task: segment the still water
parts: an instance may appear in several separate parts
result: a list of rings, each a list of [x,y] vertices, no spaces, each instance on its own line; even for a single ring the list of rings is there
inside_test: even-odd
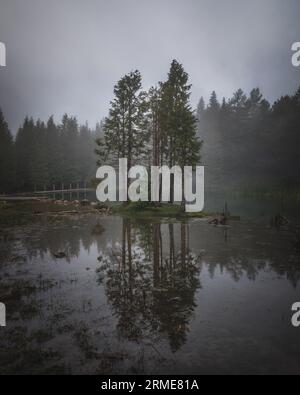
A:
[[[114,216],[87,216],[62,218],[20,228],[9,229],[4,239],[0,237],[1,264],[0,268],[1,290],[0,295],[7,308],[7,328],[1,328],[0,349],[1,373],[42,373],[133,374],[146,373],[201,374],[300,373],[300,329],[291,326],[291,305],[300,300],[300,250],[297,244],[297,225],[281,229],[270,228],[268,216],[231,221],[227,227],[211,226],[203,218],[184,221],[162,219],[136,220]],[[54,258],[58,252],[65,252],[64,258]]]

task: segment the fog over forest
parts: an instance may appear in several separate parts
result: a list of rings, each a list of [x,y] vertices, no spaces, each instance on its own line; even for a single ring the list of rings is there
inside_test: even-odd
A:
[[[298,188],[299,162],[297,150],[299,143],[299,100],[300,68],[293,67],[291,45],[300,38],[300,5],[298,0],[272,0],[245,2],[234,0],[223,1],[191,0],[118,1],[88,0],[83,7],[79,0],[47,1],[29,0],[25,2],[14,0],[7,2],[1,1],[0,25],[0,38],[7,47],[7,67],[0,67],[0,113],[1,163],[0,178],[1,192],[32,190],[63,183],[89,182],[95,175],[97,158],[94,153],[97,139],[104,134],[102,128],[111,110],[111,102],[114,98],[114,87],[122,77],[137,69],[142,77],[137,94],[144,92],[151,96],[151,86],[155,89],[168,78],[169,66],[175,58],[188,75],[189,91],[188,103],[197,118],[197,135],[199,143],[203,141],[198,162],[206,166],[206,187],[210,189],[238,189]],[[193,124],[190,135],[178,135],[179,141],[187,138],[192,145],[194,129]]]
[[[272,103],[284,94],[294,94],[300,81],[299,70],[291,65],[291,45],[300,40],[300,26],[299,22],[300,4],[298,0],[254,0],[250,2],[235,0],[222,1],[218,0],[126,0],[88,0],[84,2],[77,0],[25,0],[0,0],[0,40],[7,45],[7,67],[0,70],[0,104],[9,124],[12,134],[16,134],[26,115],[45,120],[53,113],[56,123],[60,122],[65,112],[78,118],[80,125],[88,121],[92,127],[107,115],[110,100],[114,97],[112,87],[122,75],[136,69],[142,73],[144,89],[148,89],[158,81],[165,81],[172,58],[183,64],[193,85],[191,101],[195,109],[201,96],[208,102],[212,90],[216,90],[220,99],[224,96],[228,98],[240,87],[248,94],[254,88],[259,86],[266,99]]]
[[[300,160],[298,149],[300,141],[300,87],[293,96],[284,95],[272,105],[265,99],[258,88],[254,88],[248,97],[241,89],[237,90],[231,98],[219,101],[216,92],[213,91],[207,104],[202,97],[195,112],[190,106],[189,101],[191,87],[188,83],[188,76],[182,65],[173,60],[167,81],[159,84],[159,88],[151,88],[148,93],[142,90],[142,78],[139,71],[123,76],[115,86],[116,97],[113,101],[108,116],[92,130],[87,124],[79,125],[76,118],[65,114],[60,123],[56,124],[52,115],[46,122],[26,117],[14,140],[2,112],[0,110],[0,192],[29,191],[54,189],[81,183],[90,183],[95,179],[96,165],[113,164],[121,157],[128,158],[130,165],[144,163],[149,166],[154,165],[205,165],[206,189],[215,191],[284,190],[299,189],[299,179]],[[134,106],[123,108],[121,98],[133,92]],[[182,96],[178,105],[176,102],[178,95]]]

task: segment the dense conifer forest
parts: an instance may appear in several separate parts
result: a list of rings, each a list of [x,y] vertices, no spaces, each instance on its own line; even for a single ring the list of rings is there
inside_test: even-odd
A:
[[[191,86],[188,81],[189,77],[181,64],[174,60],[171,65],[166,81],[159,83],[148,91],[143,91],[141,74],[137,71],[131,72],[120,79],[114,87],[114,98],[110,104],[109,114],[93,130],[87,124],[79,125],[76,117],[65,114],[60,123],[56,123],[52,115],[46,122],[26,117],[14,139],[4,116],[0,108],[0,193],[28,191],[72,185],[84,182],[90,182],[95,176],[97,165],[115,161],[119,157],[127,157],[129,166],[142,162],[151,165],[205,165],[206,188],[214,190],[247,190],[296,189],[299,185],[300,156],[298,151],[300,142],[300,88],[292,95],[283,96],[273,104],[269,103],[258,88],[253,89],[248,96],[239,88],[231,98],[219,100],[214,90],[207,104],[202,97],[196,110],[191,107],[190,102]]]

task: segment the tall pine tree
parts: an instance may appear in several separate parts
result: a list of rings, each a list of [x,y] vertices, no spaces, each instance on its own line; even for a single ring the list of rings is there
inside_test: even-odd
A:
[[[147,143],[149,137],[145,122],[144,113],[146,110],[145,97],[145,93],[141,91],[141,76],[138,70],[125,75],[114,87],[114,93],[115,97],[111,104],[109,115],[105,120],[103,126],[104,134],[104,138],[97,141],[99,148],[97,152],[100,157],[105,158],[109,157],[114,160],[120,157],[128,158],[128,167],[132,166],[138,158],[140,159],[145,154]]]
[[[200,153],[201,143],[197,137],[197,119],[189,103],[191,91],[191,85],[187,83],[189,77],[182,65],[173,59],[168,76],[168,80],[161,85],[162,89],[161,112],[161,122],[166,144],[166,148],[164,153],[170,167],[177,165],[183,167],[188,165],[193,166],[199,164],[200,160]],[[172,176],[171,185],[171,203],[173,200],[174,180]]]

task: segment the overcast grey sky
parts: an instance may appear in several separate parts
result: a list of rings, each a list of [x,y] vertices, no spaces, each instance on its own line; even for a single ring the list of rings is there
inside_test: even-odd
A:
[[[53,113],[58,121],[65,112],[78,116],[80,123],[88,120],[91,126],[106,115],[113,92],[113,86],[120,77],[131,70],[138,69],[142,72],[144,89],[166,78],[171,59],[175,58],[182,63],[189,74],[192,85],[192,102],[195,107],[201,95],[207,99],[214,88],[221,98],[230,96],[239,86],[247,92],[258,85],[271,102],[282,94],[294,92],[300,84],[300,68],[294,68],[291,63],[291,44],[300,40],[300,0],[95,0],[0,0],[0,40],[7,46],[7,68],[0,68],[0,104],[14,134],[26,114],[45,119]]]

